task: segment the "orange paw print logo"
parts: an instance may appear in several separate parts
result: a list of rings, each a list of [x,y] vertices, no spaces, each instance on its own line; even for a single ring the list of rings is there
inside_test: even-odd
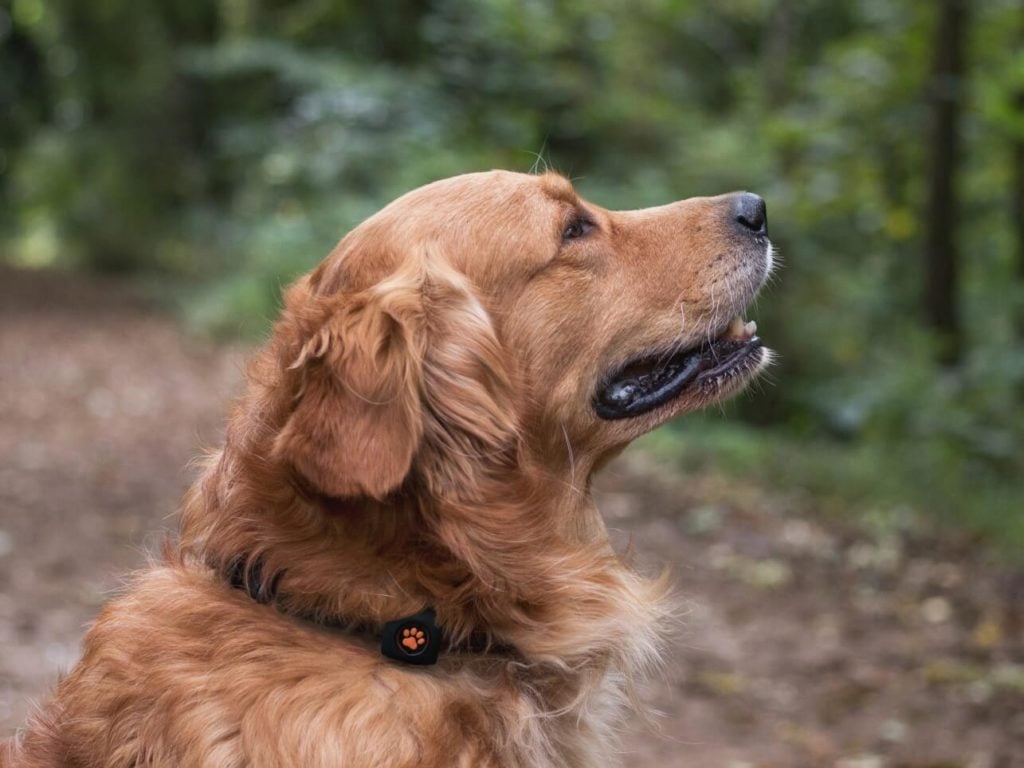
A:
[[[399,643],[405,652],[409,654],[415,654],[422,650],[427,644],[427,636],[423,629],[414,626],[405,628],[401,631]]]

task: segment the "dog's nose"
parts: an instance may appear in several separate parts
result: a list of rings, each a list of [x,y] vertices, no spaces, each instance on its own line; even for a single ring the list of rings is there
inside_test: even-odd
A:
[[[765,201],[758,195],[744,192],[737,194],[733,204],[732,210],[736,223],[745,230],[760,235],[767,235],[767,215]]]

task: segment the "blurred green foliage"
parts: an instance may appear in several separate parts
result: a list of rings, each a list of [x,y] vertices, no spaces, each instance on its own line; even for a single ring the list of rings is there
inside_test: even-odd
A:
[[[747,428],[703,422],[712,456],[742,471],[765,466],[765,481],[841,490],[852,508],[891,502],[987,529],[1021,531],[1024,459],[1024,237],[1013,152],[1024,140],[1024,7],[1021,0],[975,2],[970,18],[959,178],[961,271],[958,286],[967,350],[955,368],[933,363],[935,342],[920,312],[929,146],[929,72],[939,3],[928,0],[639,0],[395,0],[374,4],[343,0],[181,0],[5,0],[0,9],[0,230],[3,259],[25,266],[68,266],[145,275],[178,301],[196,327],[217,332],[256,333],[267,327],[282,283],[316,263],[346,230],[397,194],[435,178],[494,166],[523,170],[547,163],[573,177],[583,194],[608,207],[637,207],[745,187],[765,196],[786,269],[755,312],[765,338],[782,353],[773,381],[737,408]]]

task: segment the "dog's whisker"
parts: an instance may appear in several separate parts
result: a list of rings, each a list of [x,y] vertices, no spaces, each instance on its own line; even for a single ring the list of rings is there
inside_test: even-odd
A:
[[[576,485],[576,469],[575,456],[571,440],[564,424],[562,424],[561,428],[564,438],[568,457],[570,472],[570,477],[569,486],[573,493],[580,493]]]

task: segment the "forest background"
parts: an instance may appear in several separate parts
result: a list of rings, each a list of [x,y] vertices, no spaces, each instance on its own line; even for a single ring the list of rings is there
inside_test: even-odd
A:
[[[962,530],[1017,553],[1024,548],[1024,105],[1024,5],[1018,0],[722,0],[712,3],[689,0],[484,0],[298,1],[3,0],[0,17],[0,260],[16,268],[116,273],[171,309],[196,333],[259,338],[275,314],[281,285],[318,262],[346,230],[396,196],[434,178],[495,167],[526,171],[548,165],[572,177],[583,195],[606,207],[646,207],[689,196],[747,189],[763,195],[784,266],[751,315],[781,359],[764,385],[726,409],[673,424],[646,443],[685,473],[707,467],[771,487],[806,491],[822,514],[851,515],[896,528],[921,519]]]

